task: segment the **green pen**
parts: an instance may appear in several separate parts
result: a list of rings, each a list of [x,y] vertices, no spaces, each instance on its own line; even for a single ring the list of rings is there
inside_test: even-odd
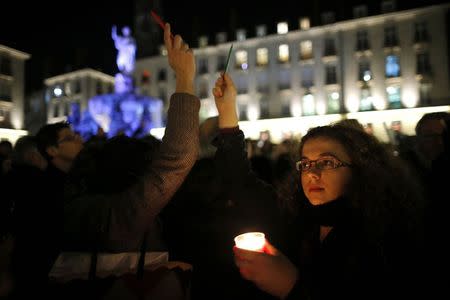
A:
[[[231,55],[232,50],[233,48],[233,44],[232,44],[229,50],[226,62],[224,71],[222,75],[222,78],[227,71],[228,66]]]

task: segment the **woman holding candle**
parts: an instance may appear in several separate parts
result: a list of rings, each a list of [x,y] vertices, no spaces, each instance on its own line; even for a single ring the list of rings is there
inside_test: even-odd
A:
[[[263,253],[234,247],[235,262],[244,278],[251,281],[263,291],[282,299],[384,299],[394,297],[406,298],[417,294],[420,284],[418,273],[421,269],[421,193],[398,160],[390,155],[378,141],[360,130],[340,125],[312,128],[302,139],[299,151],[300,159],[296,163],[299,185],[298,190],[293,195],[299,206],[295,219],[295,229],[290,232],[292,241],[285,255],[267,241]],[[239,130],[236,109],[236,89],[230,77],[226,75],[218,78],[213,92],[219,115],[219,125],[221,129],[216,156],[218,164],[229,179],[244,183],[252,176],[245,151],[244,134]]]

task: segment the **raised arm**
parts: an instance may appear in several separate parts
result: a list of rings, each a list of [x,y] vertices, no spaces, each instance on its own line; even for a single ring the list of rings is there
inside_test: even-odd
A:
[[[215,102],[218,112],[218,123],[220,131],[216,143],[217,149],[215,157],[215,162],[218,176],[220,176],[225,184],[236,187],[245,183],[249,176],[256,177],[250,171],[250,165],[245,147],[244,135],[238,126],[238,117],[236,107],[237,90],[230,76],[226,73],[217,79],[213,91]]]
[[[189,45],[182,40],[181,36],[175,35],[172,39],[170,24],[166,23],[164,33],[164,38],[165,44],[168,54],[168,60],[169,64],[174,71],[176,76],[176,93],[187,93],[193,95],[194,93],[194,79],[196,71],[195,58],[192,49],[189,48]]]
[[[181,184],[194,164],[198,156],[199,148],[199,117],[198,115],[200,104],[198,97],[194,96],[194,79],[196,71],[195,58],[193,52],[180,36],[176,34],[172,39],[170,25],[166,23],[164,33],[164,39],[168,54],[168,63],[175,73],[176,79],[176,88],[175,93],[171,96],[167,119],[167,124],[165,132],[159,152],[152,164],[152,173],[147,182],[146,191],[146,200],[150,205],[150,212],[152,216],[156,215],[167,203]]]
[[[101,246],[106,249],[117,251],[126,251],[139,249],[145,232],[149,229],[155,231],[157,227],[152,227],[156,216],[172,197],[190,171],[198,156],[199,148],[199,115],[200,103],[199,98],[193,95],[194,91],[195,60],[192,52],[179,35],[170,40],[170,27],[168,24],[165,28],[165,40],[168,51],[168,61],[176,75],[176,91],[171,97],[167,115],[167,122],[163,139],[156,152],[149,153],[149,164],[146,168],[145,174],[141,176],[129,187],[112,194],[85,194],[66,202],[65,210],[65,221],[66,244],[71,245],[88,245],[97,240],[101,237]]]
[[[115,25],[113,25],[111,35],[113,40],[115,41],[117,38],[117,26]]]
[[[218,118],[219,122],[219,128],[232,128],[238,126],[238,118],[236,108],[236,99],[237,93],[236,88],[234,84],[229,75],[226,72],[224,75],[219,77],[216,82],[213,92],[214,97],[216,106],[219,114]]]

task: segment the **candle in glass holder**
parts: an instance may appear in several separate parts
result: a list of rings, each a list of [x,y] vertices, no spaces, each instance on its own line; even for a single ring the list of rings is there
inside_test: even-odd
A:
[[[236,247],[243,249],[260,252],[263,252],[264,247],[265,243],[265,237],[264,233],[258,232],[248,232],[250,233],[245,233],[237,236],[234,238]]]

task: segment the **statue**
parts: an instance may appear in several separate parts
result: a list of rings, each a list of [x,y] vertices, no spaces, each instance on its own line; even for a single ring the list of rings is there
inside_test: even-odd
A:
[[[112,37],[115,43],[115,46],[118,51],[117,60],[116,60],[118,68],[122,73],[129,74],[133,73],[135,62],[136,44],[135,39],[131,36],[131,32],[130,27],[126,26],[122,28],[122,35],[117,35],[117,26],[112,26]]]
[[[152,128],[164,127],[163,114],[164,105],[161,99],[140,95],[135,90],[132,74],[134,70],[135,64],[136,43],[131,34],[130,28],[126,26],[122,28],[122,35],[117,35],[117,26],[112,26],[112,37],[118,51],[117,60],[117,64],[119,71],[115,76],[115,88],[114,93],[97,95],[89,99],[87,108],[80,116],[80,112],[73,108],[72,113],[69,118],[75,130],[80,133],[85,141],[95,136],[104,131],[108,138],[122,134],[129,136],[140,138],[149,134]]]

